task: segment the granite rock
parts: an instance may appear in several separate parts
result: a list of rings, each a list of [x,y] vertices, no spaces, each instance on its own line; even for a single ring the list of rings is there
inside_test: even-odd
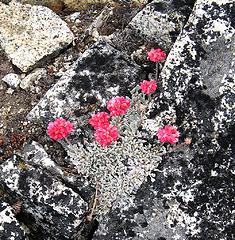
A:
[[[32,90],[34,84],[37,84],[40,79],[45,78],[47,73],[46,69],[42,68],[38,68],[34,70],[30,73],[24,78],[21,80],[20,84],[20,88],[24,89],[24,90],[28,89]]]
[[[44,149],[43,146],[38,143],[34,141],[33,141],[24,146],[22,156],[25,162],[35,167],[36,168],[40,168],[47,171],[53,176],[62,180],[65,185],[73,189],[74,191],[79,193],[86,202],[89,202],[94,194],[94,190],[84,178],[80,175],[75,172],[76,173],[71,173],[66,172],[52,160]]]
[[[12,73],[10,73],[8,74],[2,78],[2,81],[6,82],[11,88],[17,88],[21,81],[20,77],[19,76],[19,75]]]
[[[26,235],[26,234],[18,221],[15,216],[13,208],[6,203],[7,202],[0,201],[0,239],[5,240],[3,239],[16,240],[27,240],[28,238]]]
[[[73,67],[66,72],[58,82],[54,85],[31,111],[28,115],[28,119],[32,121],[39,121],[48,124],[48,122],[58,117],[62,117],[69,118],[74,124],[76,129],[78,129],[88,124],[87,123],[88,115],[96,110],[96,109],[104,107],[107,100],[116,95],[124,95],[128,94],[128,90],[132,89],[145,75],[139,66],[131,61],[126,55],[115,49],[105,42],[100,41],[84,52],[82,56],[74,63]],[[75,134],[79,135],[80,131]]]
[[[124,30],[120,33],[112,37],[112,43],[119,49],[126,50],[130,53],[136,50],[139,46],[143,45],[147,46],[148,44],[153,46],[162,48],[166,51],[170,50],[172,46],[187,20],[189,16],[195,1],[193,0],[189,1],[181,0],[177,1],[173,0],[154,0],[143,8],[130,22]]]
[[[73,239],[73,237],[80,229],[83,217],[87,209],[87,205],[79,195],[59,181],[52,177],[48,173],[23,162],[22,160],[15,156],[0,165],[0,183],[7,192],[11,194],[11,197],[20,200],[22,203],[22,211],[25,216],[24,219],[28,220],[27,225],[32,231],[41,232],[42,238],[46,240],[49,236],[52,239]]]
[[[151,107],[150,116],[157,125],[173,124],[179,126],[182,143],[187,136],[192,140],[191,145],[180,144],[173,152],[165,155],[159,167],[154,170],[147,182],[143,183],[136,195],[133,205],[128,206],[124,209],[115,209],[108,214],[101,223],[94,239],[100,240],[147,239],[155,240],[186,239],[190,240],[209,239],[234,239],[233,224],[234,169],[235,160],[234,137],[234,113],[235,109],[234,80],[234,1],[230,0],[222,1],[210,1],[198,0],[187,23],[175,43],[168,56],[159,80],[159,89],[162,93],[153,100]]]
[[[64,48],[70,44],[73,40],[73,34],[63,20],[48,8],[41,6],[22,5],[14,0],[7,5],[0,3],[0,43],[5,52],[14,65],[18,67],[21,71],[26,72],[30,70],[47,58],[57,54]]]

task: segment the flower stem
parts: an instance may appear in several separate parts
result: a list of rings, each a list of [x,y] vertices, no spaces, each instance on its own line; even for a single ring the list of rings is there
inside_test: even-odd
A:
[[[155,75],[156,80],[158,80],[159,72],[159,64],[160,63],[156,62]]]

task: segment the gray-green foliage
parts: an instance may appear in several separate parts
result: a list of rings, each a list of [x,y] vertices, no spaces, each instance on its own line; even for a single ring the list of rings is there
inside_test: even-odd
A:
[[[131,106],[126,115],[121,117],[116,117],[112,119],[111,124],[118,126],[120,136],[120,140],[107,147],[100,147],[96,142],[86,143],[86,150],[81,144],[70,146],[68,152],[72,161],[76,166],[78,173],[87,178],[94,187],[98,185],[99,195],[99,205],[97,209],[100,213],[107,213],[111,207],[113,208],[117,207],[122,208],[132,203],[135,193],[148,176],[150,176],[153,169],[157,167],[161,158],[159,155],[159,148],[153,146],[147,141],[142,139],[142,134],[138,129],[146,119],[145,115],[147,103],[144,96],[138,93],[138,87],[132,90]]]

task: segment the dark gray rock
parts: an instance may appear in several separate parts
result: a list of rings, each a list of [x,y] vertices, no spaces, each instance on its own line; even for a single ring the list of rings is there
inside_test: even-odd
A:
[[[153,106],[150,117],[160,125],[173,124],[178,125],[181,133],[181,142],[186,137],[192,138],[192,144],[188,146],[182,144],[172,153],[166,155],[158,168],[153,173],[156,177],[149,177],[147,182],[143,183],[135,197],[134,204],[129,206],[125,209],[114,209],[105,217],[94,239],[100,240],[149,239],[153,240],[172,239],[188,239],[192,240],[207,239],[234,239],[232,215],[234,210],[233,201],[234,191],[235,141],[234,137],[235,127],[234,121],[235,117],[234,66],[234,14],[235,4],[233,0],[221,1],[206,1],[198,0],[188,22],[170,52],[161,74],[159,82],[160,95],[153,102]]]
[[[115,49],[105,42],[101,41],[96,44],[84,52],[82,56],[77,60],[72,68],[66,72],[64,76],[60,80],[54,87],[49,90],[44,97],[32,111],[28,114],[28,118],[32,121],[38,121],[43,122],[46,124],[58,117],[63,117],[68,118],[75,124],[76,130],[87,124],[87,115],[97,109],[105,106],[105,102],[113,96],[118,94],[122,95],[126,95],[130,89],[132,89],[144,76],[143,72],[139,66],[131,61],[126,55]],[[75,134],[79,135],[80,131]]]
[[[140,46],[143,45],[147,46],[149,44],[156,47],[160,47],[166,51],[169,51],[179,34],[187,20],[190,14],[195,1],[193,0],[189,1],[185,0],[154,0],[143,8],[132,20],[127,26],[124,31],[116,35],[115,33],[112,39],[112,43],[119,49],[126,51],[127,50],[130,54]]]
[[[34,141],[31,142],[24,147],[23,154],[23,158],[26,163],[36,168],[40,168],[47,171],[53,176],[58,178],[62,181],[63,181],[65,185],[73,189],[74,191],[79,193],[85,201],[89,202],[91,199],[95,191],[83,177],[78,174],[69,172],[71,173],[66,172],[60,167],[49,157],[47,153],[42,146],[38,143]]]
[[[22,211],[25,216],[24,218],[28,220],[27,224],[32,231],[41,232],[43,239],[47,239],[49,237],[52,239],[73,239],[73,237],[80,229],[84,215],[87,210],[87,204],[83,201],[79,195],[56,179],[51,177],[48,173],[25,163],[15,157],[3,163],[0,167],[0,183],[7,192],[11,194],[12,198],[19,199],[22,203]]]
[[[3,240],[27,240],[28,238],[25,233],[25,232],[18,221],[15,217],[14,211],[12,207],[11,207],[6,203],[2,201],[0,201],[0,239]]]

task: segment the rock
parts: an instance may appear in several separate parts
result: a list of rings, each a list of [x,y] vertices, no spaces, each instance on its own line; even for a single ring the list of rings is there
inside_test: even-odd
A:
[[[0,3],[0,29],[1,45],[8,57],[21,71],[26,72],[30,70],[47,58],[54,56],[61,50],[70,44],[73,40],[73,35],[65,22],[49,9],[45,7],[39,6],[23,5],[14,1],[13,1],[7,5]]]
[[[11,207],[6,203],[2,201],[0,201],[0,239],[5,240],[3,239],[23,240],[27,240],[28,238],[25,233],[23,229],[18,221],[15,217],[14,211],[12,207]]]
[[[114,45],[118,48],[131,53],[136,50],[142,45],[151,45],[155,47],[159,47],[165,50],[165,51],[169,51],[187,20],[190,14],[192,8],[195,1],[190,1],[182,0],[178,1],[172,0],[154,0],[143,8],[132,20],[127,26],[124,31],[117,35],[114,34],[111,40]]]
[[[115,95],[124,95],[138,83],[144,76],[143,72],[139,66],[131,61],[129,59],[126,55],[115,49],[103,41],[97,43],[82,54],[74,64],[72,68],[68,70],[54,87],[49,90],[44,97],[38,104],[28,115],[28,119],[31,121],[38,121],[46,124],[59,116],[68,118],[74,123],[76,130],[87,125],[87,119],[89,114],[97,109],[97,108],[104,107],[106,100]],[[76,135],[80,134],[78,131]]]
[[[25,215],[25,219],[28,220],[27,226],[33,231],[41,232],[42,238],[45,239],[51,237],[51,239],[73,239],[73,235],[77,234],[81,226],[83,216],[87,210],[87,204],[83,201],[79,195],[46,172],[25,163],[20,159],[14,157],[0,165],[0,183],[7,192],[11,194],[11,197],[20,200],[22,203],[22,211]]]
[[[42,68],[37,68],[39,69],[36,69],[31,73],[26,76],[26,77],[21,80],[20,87],[21,88],[25,90],[28,89],[30,89],[31,86],[42,78],[45,78],[47,73],[46,69]]]
[[[21,81],[20,77],[19,76],[19,75],[12,73],[10,73],[8,74],[2,78],[2,81],[6,82],[11,88],[17,88]]]
[[[233,0],[219,1],[210,1],[198,0],[188,21],[169,54],[159,80],[160,95],[155,98],[152,104],[155,106],[149,116],[160,125],[171,124],[178,125],[181,135],[181,142],[186,137],[192,138],[192,143],[188,146],[182,143],[172,152],[165,155],[159,167],[154,170],[146,183],[143,183],[136,194],[132,205],[128,205],[123,209],[112,209],[103,219],[100,223],[99,228],[94,239],[101,240],[120,240],[125,239],[140,240],[145,239],[156,240],[186,239],[190,240],[209,239],[234,239],[232,218],[233,212],[234,180],[234,117],[235,106],[234,83],[234,45],[235,33],[233,16],[235,4]]]
[[[60,179],[68,186],[73,189],[81,195],[85,201],[89,202],[94,194],[94,190],[89,184],[83,177],[76,173],[69,173],[69,174],[65,172],[52,160],[50,158],[46,152],[40,144],[34,141],[31,142],[24,147],[23,154],[23,158],[26,163],[38,168],[38,167],[48,171],[54,176]]]

